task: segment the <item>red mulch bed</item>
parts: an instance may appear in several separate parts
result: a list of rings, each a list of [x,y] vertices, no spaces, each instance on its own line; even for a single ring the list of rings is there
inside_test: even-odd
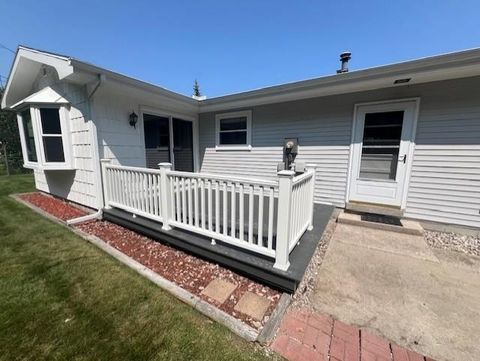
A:
[[[210,263],[158,242],[115,224],[105,221],[90,221],[78,225],[77,228],[100,238],[110,245],[162,276],[240,320],[259,330],[267,320],[277,304],[281,294],[277,291],[235,273],[216,264]],[[248,291],[267,297],[270,301],[270,305],[261,323],[244,314],[235,311],[234,307],[241,297]],[[214,278],[221,278],[237,285],[236,289],[224,303],[220,304],[216,301],[200,293]]]
[[[168,246],[120,226],[106,221],[90,221],[75,226],[85,232],[99,237],[107,243],[162,276],[240,320],[257,329],[261,329],[275,308],[280,298],[281,293],[237,274],[216,264],[208,262]],[[19,197],[52,215],[64,221],[88,214],[69,202],[39,192],[20,195]],[[247,290],[270,300],[270,305],[262,321],[260,322],[234,310],[235,306]],[[217,278],[222,278],[238,286],[226,301],[222,304],[200,293],[211,281]]]
[[[33,193],[24,194],[20,195],[20,198],[26,201],[52,215],[64,221],[80,217],[86,215],[87,213],[68,202],[64,200],[37,192]]]

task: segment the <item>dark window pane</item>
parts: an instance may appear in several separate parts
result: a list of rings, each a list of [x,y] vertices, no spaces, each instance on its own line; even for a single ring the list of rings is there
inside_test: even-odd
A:
[[[42,129],[43,134],[61,134],[61,130],[59,110],[58,108],[41,108],[40,110]]]
[[[400,145],[404,111],[396,111],[394,112],[370,113],[365,114],[365,124],[363,142],[364,145]]]
[[[146,167],[151,168],[158,169],[158,164],[164,162],[170,162],[170,153],[169,146],[170,142],[169,137],[169,119],[165,117],[155,116],[157,115],[143,114],[144,125],[144,129],[146,161]]]
[[[161,147],[169,147],[169,119],[164,117],[156,116],[154,115],[144,114],[144,125],[145,147],[148,149],[155,149]]]
[[[62,137],[43,137],[43,141],[45,154],[45,158],[46,162],[63,162],[65,161],[64,157]]]
[[[220,133],[220,144],[225,145],[245,145],[246,143],[247,132],[245,131],[239,131],[237,132],[228,132]]]
[[[193,139],[192,122],[174,118],[173,121],[174,153],[175,166],[175,170],[180,171],[186,171],[193,172]]]
[[[220,129],[221,131],[226,130],[246,130],[247,128],[247,118],[245,117],[240,117],[236,118],[220,119]]]
[[[25,142],[26,142],[27,159],[32,162],[37,162],[37,157],[35,144],[34,140],[34,136],[31,117],[30,110],[24,110],[21,114],[24,131]]]
[[[374,179],[395,180],[397,171],[399,148],[402,130],[404,111],[394,111],[392,112],[370,113],[365,114],[364,134],[360,170],[360,178]]]

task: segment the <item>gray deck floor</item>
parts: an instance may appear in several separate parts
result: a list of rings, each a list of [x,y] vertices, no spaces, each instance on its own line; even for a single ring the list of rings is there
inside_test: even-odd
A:
[[[319,241],[332,214],[334,206],[316,204],[314,210],[314,227],[312,231],[306,231],[290,255],[290,267],[286,272],[273,268],[274,260],[218,241],[216,245],[212,245],[210,238],[205,237],[178,229],[167,231],[161,230],[161,223],[140,217],[133,218],[130,213],[117,209],[104,209],[104,215],[105,219],[126,227],[150,237],[221,265],[254,279],[258,280],[278,289],[289,292],[294,292],[302,278]]]

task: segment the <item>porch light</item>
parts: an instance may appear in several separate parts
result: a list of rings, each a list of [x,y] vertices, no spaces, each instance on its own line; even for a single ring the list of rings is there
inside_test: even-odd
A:
[[[138,115],[134,112],[132,112],[129,116],[129,122],[130,126],[136,127],[136,124],[138,120]]]

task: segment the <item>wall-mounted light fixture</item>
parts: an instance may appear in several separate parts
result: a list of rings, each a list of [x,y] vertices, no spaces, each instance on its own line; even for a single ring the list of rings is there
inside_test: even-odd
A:
[[[135,129],[138,119],[138,115],[134,112],[132,112],[129,116],[129,123],[131,127],[132,125]]]

